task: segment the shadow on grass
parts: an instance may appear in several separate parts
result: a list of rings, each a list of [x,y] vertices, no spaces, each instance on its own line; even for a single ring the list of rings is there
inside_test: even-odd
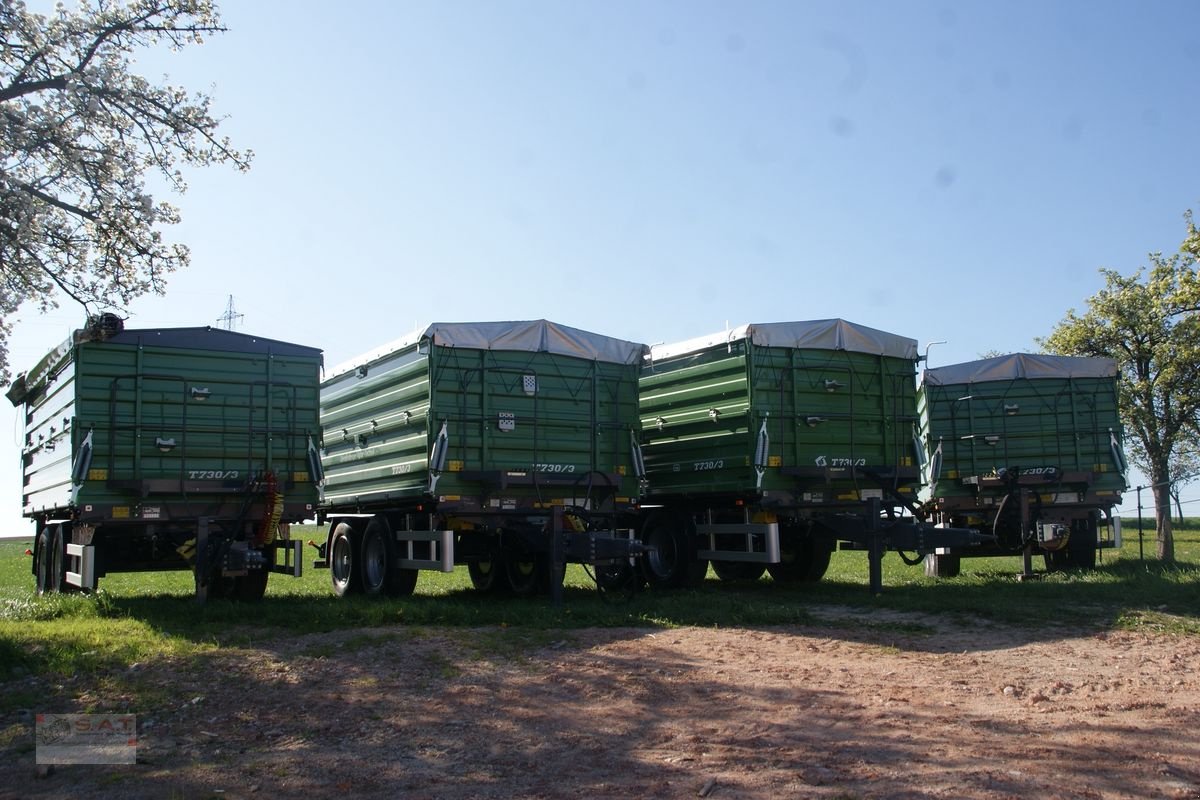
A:
[[[1190,618],[1200,618],[1200,568],[1189,563],[1170,568],[1121,560],[1091,572],[1050,574],[1024,583],[1011,574],[978,575],[935,583],[922,579],[886,587],[882,596],[872,596],[861,583],[833,581],[796,585],[779,584],[769,580],[729,584],[711,578],[692,590],[643,591],[626,600],[608,601],[592,590],[567,586],[561,607],[544,597],[511,597],[481,594],[468,588],[402,598],[335,597],[331,595],[270,595],[254,605],[223,601],[197,604],[190,595],[104,596],[97,613],[103,616],[139,619],[161,632],[199,642],[232,643],[274,635],[320,632],[356,627],[416,626],[566,628],[636,626],[705,626],[734,627],[823,624],[822,607],[847,607],[868,629],[881,612],[911,612],[954,620],[970,618],[1020,626],[1083,629],[1111,627],[1132,611],[1155,610]]]
[[[199,647],[257,645],[277,638],[367,628],[518,628],[536,631],[590,628],[662,628],[689,626],[733,628],[810,627],[840,639],[884,644],[919,651],[944,649],[934,632],[991,625],[1007,628],[990,649],[1016,643],[1054,640],[1121,626],[1200,635],[1200,567],[1186,562],[1169,568],[1122,558],[1091,572],[1048,574],[1024,583],[1011,573],[967,574],[955,579],[934,582],[919,575],[909,582],[887,585],[881,596],[872,596],[860,581],[829,580],[811,584],[780,584],[767,579],[730,585],[713,578],[692,589],[641,592],[624,601],[606,601],[592,589],[565,586],[563,605],[556,606],[546,597],[521,598],[479,594],[472,589],[428,590],[406,598],[337,598],[329,594],[271,594],[256,604],[217,601],[199,605],[189,593],[124,596],[102,592],[92,597],[44,598],[11,605],[4,616],[14,634],[0,629],[0,676],[104,670],[160,652]],[[88,628],[106,628],[109,642],[97,645],[87,635]]]
[[[998,622],[1017,624],[1089,624],[1099,626],[1115,624],[1127,610],[1151,608],[1194,619],[1200,618],[1200,564],[1182,563],[1171,566],[1120,559],[1085,572],[1038,572],[1032,580],[1023,581],[1016,572],[995,572],[971,573],[965,561],[961,578],[942,580],[927,579],[922,576],[898,585],[886,586],[880,598],[863,597],[861,585],[850,582],[821,583],[821,598],[832,599],[859,607],[876,607],[883,604],[890,608],[934,614],[966,614]]]

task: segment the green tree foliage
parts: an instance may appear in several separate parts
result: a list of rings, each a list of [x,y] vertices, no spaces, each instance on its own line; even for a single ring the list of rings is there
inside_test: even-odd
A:
[[[89,313],[122,308],[138,295],[163,292],[167,274],[189,263],[189,250],[182,244],[165,242],[160,228],[180,221],[176,207],[153,198],[145,185],[148,176],[156,176],[171,190],[182,193],[187,187],[178,167],[228,162],[244,171],[252,154],[234,150],[228,140],[217,135],[219,120],[210,114],[210,97],[173,86],[153,83],[131,71],[131,54],[142,48],[165,46],[175,50],[224,30],[212,0],[84,0],[73,13],[60,2],[49,16],[29,12],[21,0],[0,0],[0,381],[8,378],[7,342],[14,313],[27,302],[47,311],[63,295],[83,304]]]
[[[1120,367],[1121,414],[1126,428],[1125,444],[1133,461],[1149,476],[1155,498],[1158,557],[1168,563],[1175,561],[1170,509],[1172,483],[1183,476],[1174,473],[1194,455],[1200,441],[1200,314],[1200,277],[1197,273],[1200,239],[1189,212],[1185,217],[1189,232],[1179,253],[1167,256],[1155,252],[1149,255],[1150,264],[1129,277],[1103,268],[1104,288],[1087,301],[1087,311],[1078,315],[1073,308],[1041,344],[1053,353],[1113,357]]]

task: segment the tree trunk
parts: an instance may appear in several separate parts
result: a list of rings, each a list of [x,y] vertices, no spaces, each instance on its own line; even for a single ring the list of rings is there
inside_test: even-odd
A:
[[[1158,559],[1165,564],[1174,564],[1175,560],[1171,511],[1171,493],[1167,477],[1164,473],[1162,478],[1154,480],[1155,507]]]

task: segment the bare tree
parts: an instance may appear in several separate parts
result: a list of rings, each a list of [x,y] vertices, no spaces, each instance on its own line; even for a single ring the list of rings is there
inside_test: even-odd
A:
[[[0,0],[0,233],[0,380],[9,379],[7,344],[14,312],[28,302],[44,311],[57,305],[60,295],[79,302],[90,313],[123,307],[140,294],[164,292],[166,274],[188,264],[189,251],[183,244],[164,241],[161,227],[179,222],[178,208],[152,197],[146,187],[146,175],[157,173],[175,193],[187,190],[179,166],[229,163],[245,171],[253,154],[236,150],[216,132],[221,120],[211,115],[209,95],[148,81],[131,70],[130,55],[140,48],[163,46],[176,50],[224,30],[212,0],[86,0],[72,13],[61,4],[49,15],[31,13],[20,0]]]

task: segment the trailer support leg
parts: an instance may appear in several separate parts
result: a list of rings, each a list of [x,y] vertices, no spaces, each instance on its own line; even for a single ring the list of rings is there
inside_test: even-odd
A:
[[[874,595],[882,595],[882,561],[885,551],[883,535],[879,529],[880,521],[880,506],[878,498],[869,498],[867,510],[868,517],[866,526],[869,539],[869,549],[868,553],[869,565],[869,576],[870,592]]]
[[[563,511],[561,506],[554,506],[552,516],[551,546],[550,553],[550,568],[551,596],[554,607],[561,607],[563,603],[563,585],[565,574],[565,557],[563,541]]]
[[[884,551],[882,540],[880,536],[877,534],[872,537],[869,554],[869,570],[870,590],[873,595],[878,595],[882,594],[882,562]]]
[[[1017,578],[1022,582],[1036,579],[1038,576],[1033,572],[1032,563],[1032,545],[1026,545],[1023,549],[1022,555],[1023,561],[1023,573]]]
[[[208,558],[209,518],[205,517],[200,517],[197,522],[197,531],[195,545],[194,575],[195,579],[195,599],[197,603],[206,603],[208,592],[208,583],[211,576],[209,571]]]
[[[1033,524],[1030,513],[1030,493],[1024,489],[1020,489],[1020,521],[1022,537],[1028,537],[1032,536],[1030,529]],[[1033,572],[1032,563],[1032,544],[1026,543],[1023,549],[1023,570],[1018,579],[1022,581],[1035,580],[1038,576]]]

